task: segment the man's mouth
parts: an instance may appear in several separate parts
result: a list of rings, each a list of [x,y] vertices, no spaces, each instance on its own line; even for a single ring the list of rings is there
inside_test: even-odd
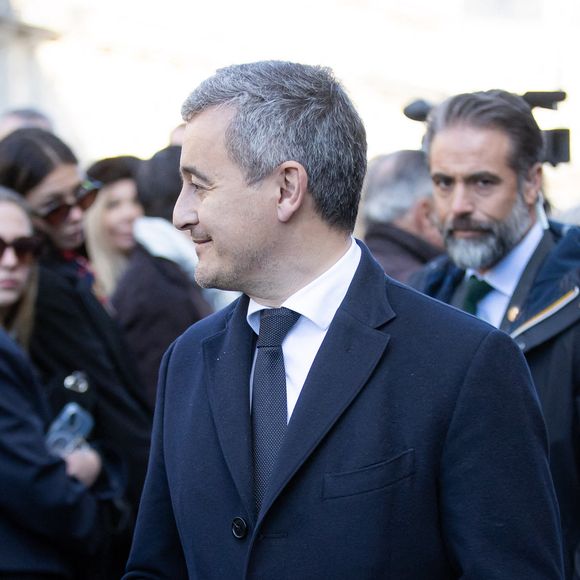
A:
[[[480,222],[464,217],[460,217],[449,222],[444,233],[445,238],[466,239],[473,239],[488,235],[493,232],[493,228],[488,224]]]
[[[199,245],[205,244],[212,241],[212,238],[208,237],[202,238],[198,238],[192,237],[192,240],[194,244]]]
[[[453,229],[449,230],[449,235],[450,235],[456,238],[467,239],[479,237],[489,233],[489,230],[481,228],[476,229]]]

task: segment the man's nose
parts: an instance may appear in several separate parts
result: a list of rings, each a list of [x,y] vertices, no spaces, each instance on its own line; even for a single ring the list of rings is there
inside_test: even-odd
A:
[[[176,228],[181,230],[185,230],[198,224],[198,216],[196,198],[197,197],[185,192],[185,186],[181,191],[179,196],[175,204],[173,214],[173,223]]]
[[[455,187],[452,195],[451,210],[454,215],[463,215],[472,213],[474,208],[472,196],[464,184],[458,183]]]

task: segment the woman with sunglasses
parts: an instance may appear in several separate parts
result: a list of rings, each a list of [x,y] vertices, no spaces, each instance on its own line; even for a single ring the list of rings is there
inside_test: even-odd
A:
[[[26,349],[32,329],[37,280],[35,264],[41,241],[34,235],[30,215],[20,196],[0,186],[0,490],[0,577],[6,579],[43,579],[74,578],[79,556],[85,558],[99,549],[104,531],[103,509],[98,509],[99,503],[107,503],[116,496],[106,476],[102,473],[102,462],[98,453],[89,447],[74,450],[62,457],[48,452],[45,433],[51,417],[44,390],[38,385],[24,352],[17,344]]]
[[[18,195],[0,186],[0,327],[27,351],[33,325],[34,307],[37,291],[37,269],[35,263],[36,258],[40,252],[41,242],[40,238],[34,235],[29,215]]]
[[[147,466],[151,420],[151,412],[144,399],[138,372],[116,325],[92,291],[93,276],[83,251],[84,238],[83,223],[84,213],[96,198],[98,184],[84,179],[80,172],[76,156],[64,142],[50,132],[31,128],[17,130],[0,141],[0,184],[15,190],[26,199],[32,210],[35,229],[45,239],[46,247],[40,259],[39,285],[33,331],[30,340],[30,355],[48,390],[54,416],[69,402],[76,401],[90,412],[95,421],[92,437],[119,455],[126,467],[127,477],[126,505],[130,507],[133,515],[122,519],[131,521],[136,512]],[[114,538],[110,572],[107,577],[113,578],[121,574],[130,545],[132,524]]]

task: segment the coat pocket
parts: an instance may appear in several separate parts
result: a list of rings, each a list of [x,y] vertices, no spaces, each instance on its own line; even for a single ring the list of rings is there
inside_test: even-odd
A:
[[[390,459],[348,472],[328,473],[324,475],[323,499],[330,499],[366,493],[389,486],[413,474],[415,470],[414,449],[410,449]]]

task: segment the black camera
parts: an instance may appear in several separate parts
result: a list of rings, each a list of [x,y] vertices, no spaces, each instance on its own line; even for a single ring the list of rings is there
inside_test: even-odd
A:
[[[566,128],[543,130],[542,132],[544,143],[543,161],[549,163],[554,167],[560,163],[565,163],[570,161],[570,131]],[[557,104],[565,100],[567,95],[564,91],[529,91],[522,95],[522,97],[532,109],[536,107],[557,110]],[[429,113],[434,105],[431,103],[422,99],[418,99],[408,104],[403,110],[404,113],[409,119],[417,121],[426,121]]]

